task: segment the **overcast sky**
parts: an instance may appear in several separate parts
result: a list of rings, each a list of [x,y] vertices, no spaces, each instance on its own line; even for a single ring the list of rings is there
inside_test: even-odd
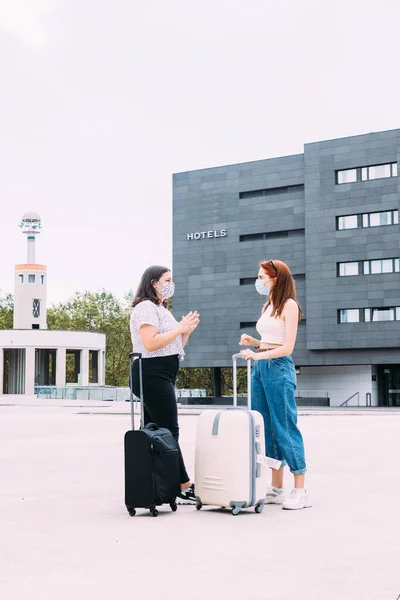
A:
[[[400,127],[400,87],[398,74],[400,5],[399,0],[203,0],[199,2],[175,0],[0,0],[0,192],[1,214],[0,259],[0,290],[13,292],[14,263],[26,262],[25,240],[18,226],[23,213],[31,209],[41,214],[43,229],[37,244],[37,261],[48,265],[50,302],[64,300],[76,290],[107,288],[119,295],[136,286],[143,269],[153,263],[170,265],[172,253],[171,226],[171,173],[303,152],[303,143]]]

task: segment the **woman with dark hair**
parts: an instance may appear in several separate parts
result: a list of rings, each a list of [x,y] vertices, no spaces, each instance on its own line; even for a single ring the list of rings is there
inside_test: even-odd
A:
[[[130,325],[133,351],[142,353],[144,406],[144,425],[151,422],[170,430],[174,437],[178,442],[179,432],[177,406],[174,386],[179,368],[179,359],[184,356],[184,347],[190,335],[199,324],[199,315],[196,311],[189,313],[178,323],[168,309],[168,300],[173,296],[174,288],[171,272],[168,268],[160,266],[150,266],[143,274],[134,299]],[[179,450],[181,492],[179,498],[185,503],[195,503],[194,487],[187,473],[181,452]],[[138,361],[134,361],[133,390],[136,396],[140,395],[139,382]]]
[[[258,277],[255,283],[256,288],[259,293],[268,297],[256,326],[261,339],[257,339],[243,333],[239,344],[257,347],[257,352],[247,349],[241,352],[243,358],[255,360],[252,372],[252,409],[259,411],[263,415],[265,429],[266,451],[269,457],[282,461],[281,469],[272,471],[272,484],[267,490],[265,503],[280,504],[286,509],[299,509],[312,507],[305,486],[306,465],[303,439],[297,425],[297,409],[295,396],[296,382],[295,368],[291,356],[295,345],[298,325],[302,312],[296,298],[295,284],[291,272],[286,264],[278,260],[268,260],[259,264]],[[287,463],[294,478],[294,487],[288,497],[284,500],[283,491],[283,471]]]

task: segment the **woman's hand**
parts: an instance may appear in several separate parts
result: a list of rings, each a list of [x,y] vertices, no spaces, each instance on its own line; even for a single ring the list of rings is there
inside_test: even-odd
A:
[[[258,342],[255,338],[246,334],[242,334],[241,338],[240,339],[239,345],[248,346],[257,346]]]
[[[191,334],[196,328],[200,322],[199,315],[196,311],[192,312],[192,311],[186,315],[182,317],[181,321],[178,325],[179,332],[184,335],[187,334]]]
[[[258,356],[255,352],[249,349],[247,349],[240,352],[243,359],[247,360],[251,359],[256,360],[258,360],[259,357]]]

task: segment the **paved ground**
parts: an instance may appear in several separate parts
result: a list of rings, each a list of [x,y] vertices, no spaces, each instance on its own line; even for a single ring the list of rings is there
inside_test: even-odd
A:
[[[129,425],[128,406],[121,403],[112,406],[92,402],[48,401],[34,407],[20,401],[14,406],[15,399],[0,397],[0,597],[5,600],[32,598],[40,600],[97,600],[126,598],[160,600],[396,600],[400,593],[400,485],[399,468],[400,442],[400,412],[355,412],[301,411],[300,424],[306,443],[309,471],[308,486],[314,502],[313,509],[294,512],[283,511],[277,506],[267,506],[261,516],[251,512],[234,517],[217,509],[203,509],[200,513],[191,507],[180,507],[175,515],[165,508],[156,519],[144,514],[130,519],[123,504],[123,434]],[[194,416],[181,416],[182,444],[189,468],[193,472],[195,427],[198,418]]]

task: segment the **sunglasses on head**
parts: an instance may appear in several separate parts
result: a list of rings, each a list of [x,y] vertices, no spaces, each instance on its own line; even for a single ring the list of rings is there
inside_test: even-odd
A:
[[[274,269],[276,274],[277,274],[277,269],[272,260],[268,260],[267,262],[266,260],[267,264],[271,264]]]

